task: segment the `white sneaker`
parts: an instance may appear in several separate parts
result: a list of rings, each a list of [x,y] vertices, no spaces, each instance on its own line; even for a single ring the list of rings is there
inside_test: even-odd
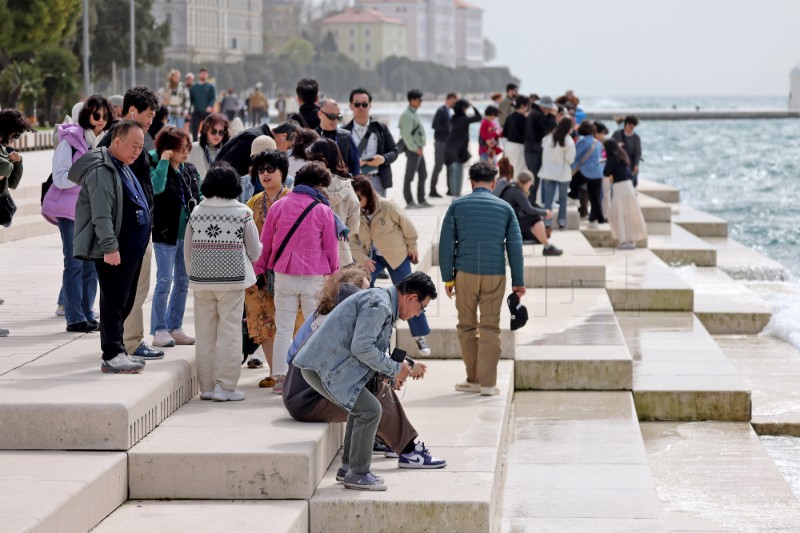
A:
[[[56,308],[55,315],[58,316],[65,316],[65,309],[63,305],[57,305],[57,310]]]
[[[101,372],[106,373],[136,374],[141,372],[144,368],[144,364],[135,362],[129,358],[127,354],[121,353],[110,360],[104,360],[101,365]]]
[[[499,388],[495,386],[496,387],[480,387],[480,395],[483,396],[491,396],[498,395],[500,391]]]
[[[213,400],[213,392],[201,392],[200,395],[200,399],[203,400]]]
[[[237,390],[229,391],[221,388],[220,384],[217,384],[212,395],[212,399],[216,402],[233,401],[241,401],[245,399],[245,394]]]
[[[591,221],[590,223],[589,221],[588,227],[592,229],[598,229],[599,227],[599,223],[596,221]]]
[[[426,341],[425,336],[415,337],[415,341],[418,347],[420,355],[427,356],[431,355],[431,350]]]
[[[176,342],[170,334],[168,330],[157,330],[153,338],[152,345],[160,347],[171,347],[175,346]]]
[[[170,335],[174,341],[175,345],[191,345],[195,344],[195,338],[188,335],[182,328],[178,328],[170,331]]]
[[[476,383],[469,382],[465,380],[464,382],[458,383],[454,386],[456,391],[465,392],[480,392],[481,390],[480,384]]]

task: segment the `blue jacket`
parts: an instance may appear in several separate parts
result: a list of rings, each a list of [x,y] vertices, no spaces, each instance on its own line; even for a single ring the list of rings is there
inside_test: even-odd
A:
[[[388,350],[393,326],[398,317],[398,295],[396,287],[367,289],[351,296],[335,307],[324,323],[308,340],[293,359],[294,367],[311,370],[318,374],[327,393],[344,409],[351,411],[363,388],[376,372],[384,375],[395,376],[402,366],[385,355]]]
[[[506,270],[506,253],[509,260],[513,286],[524,286],[523,271],[522,238],[516,215],[508,203],[492,194],[488,188],[477,188],[470,194],[453,201],[446,214],[442,226],[439,244],[439,262],[443,282],[455,280],[455,273],[459,271],[473,274],[490,275],[504,275]]]
[[[572,165],[573,170],[579,167],[580,172],[588,179],[599,179],[603,177],[603,166],[601,163],[603,148],[602,144],[591,136],[583,136],[578,141],[576,145],[576,154],[575,159]],[[581,164],[588,151],[593,148],[593,151],[582,165]]]

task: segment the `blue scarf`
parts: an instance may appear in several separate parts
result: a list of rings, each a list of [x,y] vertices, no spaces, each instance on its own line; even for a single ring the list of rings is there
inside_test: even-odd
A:
[[[330,208],[330,202],[328,197],[320,190],[307,185],[302,184],[300,185],[296,185],[292,190],[294,192],[307,195],[321,202]],[[333,213],[335,221],[337,238],[343,241],[347,240],[350,230],[338,216],[334,213]]]

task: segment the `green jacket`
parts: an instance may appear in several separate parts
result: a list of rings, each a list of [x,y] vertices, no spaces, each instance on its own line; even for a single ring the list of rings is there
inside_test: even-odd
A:
[[[123,186],[107,148],[103,147],[91,150],[73,164],[69,172],[68,179],[82,187],[76,204],[73,252],[74,257],[85,260],[102,259],[105,253],[112,253],[119,250],[118,237],[122,227],[123,211]]]
[[[4,194],[9,189],[16,189],[21,179],[23,170],[23,166],[22,162],[16,163],[9,161],[7,152],[5,146],[0,145],[0,176],[5,176],[5,178],[0,181],[0,194]]]
[[[426,143],[426,135],[423,127],[415,109],[410,106],[400,115],[399,124],[400,135],[406,146],[407,150],[414,151],[424,147]]]

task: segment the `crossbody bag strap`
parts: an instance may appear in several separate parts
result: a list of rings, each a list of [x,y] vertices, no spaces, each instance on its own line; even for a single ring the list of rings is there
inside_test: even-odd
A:
[[[594,152],[596,144],[596,140],[593,139],[591,148],[589,149],[582,159],[581,159],[577,168],[581,168],[591,155]]]
[[[278,261],[289,241],[301,223],[304,219],[316,205],[320,203],[319,200],[315,200],[310,204],[308,205],[295,222],[287,234],[276,253],[275,260],[273,264],[277,264]]]

